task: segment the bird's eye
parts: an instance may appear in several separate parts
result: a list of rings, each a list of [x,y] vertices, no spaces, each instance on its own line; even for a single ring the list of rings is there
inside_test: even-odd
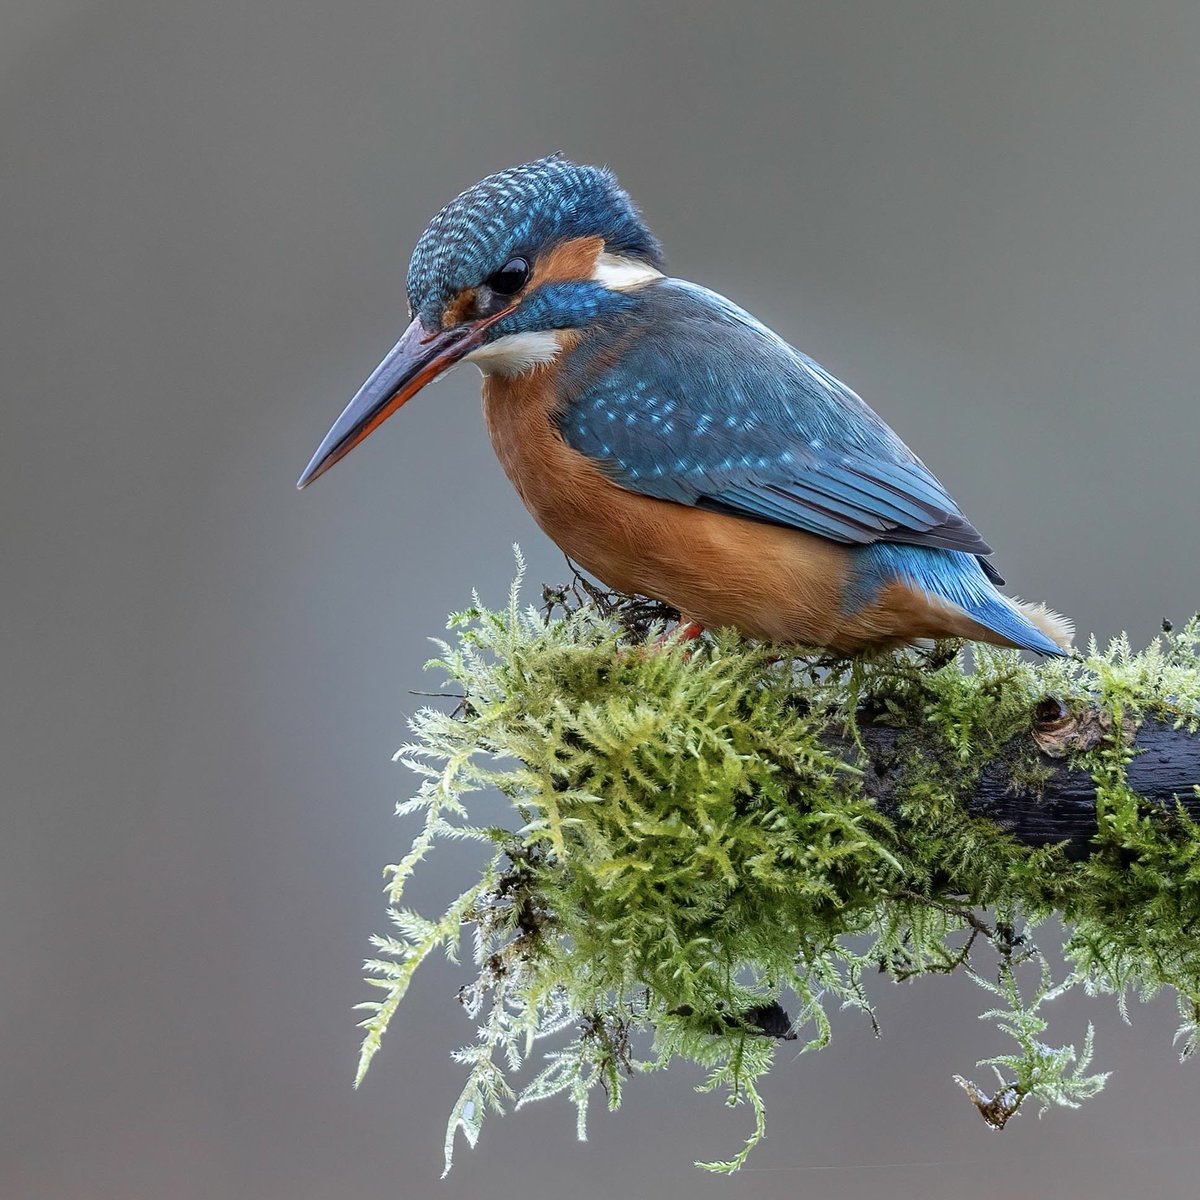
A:
[[[486,286],[494,292],[503,295],[512,295],[521,289],[527,281],[530,273],[529,263],[523,258],[516,256],[485,280]]]

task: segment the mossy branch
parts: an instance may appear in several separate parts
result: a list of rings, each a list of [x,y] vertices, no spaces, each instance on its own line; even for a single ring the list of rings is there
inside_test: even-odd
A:
[[[484,1113],[564,1094],[575,1103],[582,1138],[589,1095],[598,1083],[614,1109],[631,1074],[688,1059],[710,1069],[706,1086],[752,1107],[755,1127],[739,1154],[709,1169],[734,1170],[765,1132],[766,1113],[755,1083],[771,1064],[778,1039],[804,1036],[806,1050],[828,1043],[830,1006],[852,1006],[876,1021],[866,982],[881,972],[896,980],[965,969],[994,1002],[984,1015],[1014,1040],[1014,1053],[986,1060],[1000,1082],[994,1094],[959,1078],[986,1121],[999,1128],[1027,1101],[1074,1106],[1103,1086],[1104,1074],[1090,1073],[1091,1026],[1077,1048],[1045,1044],[1044,1003],[1070,989],[1146,997],[1168,987],[1177,995],[1183,1055],[1193,1050],[1200,1013],[1200,624],[1195,620],[1135,653],[1124,637],[1063,662],[1029,664],[1012,652],[945,645],[868,660],[836,660],[747,643],[727,631],[693,644],[655,643],[671,614],[658,606],[602,592],[578,577],[566,588],[544,591],[544,607],[522,609],[515,584],[506,610],[474,606],[450,621],[456,635],[437,662],[456,688],[452,709],[423,708],[412,720],[415,741],[396,756],[424,779],[417,795],[399,811],[426,815],[409,855],[389,870],[394,936],[375,940],[381,956],[367,965],[383,998],[368,1004],[360,1079],[419,964],[436,949],[455,957],[464,929],[473,930],[475,974],[459,997],[479,1036],[455,1056],[470,1072],[446,1133],[447,1170],[458,1131],[474,1146]],[[445,838],[471,838],[490,847],[484,870],[438,918],[426,918],[399,905],[410,873]],[[473,824],[468,801],[493,788],[513,806],[504,828]],[[1063,979],[1037,949],[1034,932],[1051,916],[1061,919]],[[537,1052],[542,1064],[521,1087],[516,1078]]]

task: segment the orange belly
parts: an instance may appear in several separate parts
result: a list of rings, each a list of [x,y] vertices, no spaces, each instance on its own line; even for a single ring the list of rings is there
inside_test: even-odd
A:
[[[844,652],[932,637],[996,638],[956,608],[899,583],[888,585],[868,608],[849,614],[842,610],[843,588],[854,562],[852,549],[801,531],[689,507],[631,492],[610,481],[590,460],[566,446],[553,424],[553,370],[550,366],[513,380],[489,375],[483,386],[484,411],[492,443],[505,471],[538,524],[562,550],[612,588],[662,600],[705,627],[734,626],[750,637],[831,648]]]

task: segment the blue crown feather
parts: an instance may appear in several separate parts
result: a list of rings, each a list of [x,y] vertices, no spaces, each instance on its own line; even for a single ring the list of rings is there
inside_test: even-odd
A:
[[[581,237],[602,236],[609,253],[640,259],[659,269],[664,264],[660,245],[643,221],[631,199],[607,168],[577,165],[557,154],[493,174],[463,192],[435,215],[415,247],[408,270],[407,292],[410,309],[431,328],[437,327],[447,303],[465,289],[477,285],[518,254],[532,260],[549,246]]]

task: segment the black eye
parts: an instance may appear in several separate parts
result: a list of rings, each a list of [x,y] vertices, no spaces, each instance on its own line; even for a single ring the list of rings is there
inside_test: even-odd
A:
[[[486,286],[494,292],[503,295],[512,295],[521,289],[527,281],[530,273],[529,263],[523,258],[516,257],[506,262],[504,266],[485,280]]]

